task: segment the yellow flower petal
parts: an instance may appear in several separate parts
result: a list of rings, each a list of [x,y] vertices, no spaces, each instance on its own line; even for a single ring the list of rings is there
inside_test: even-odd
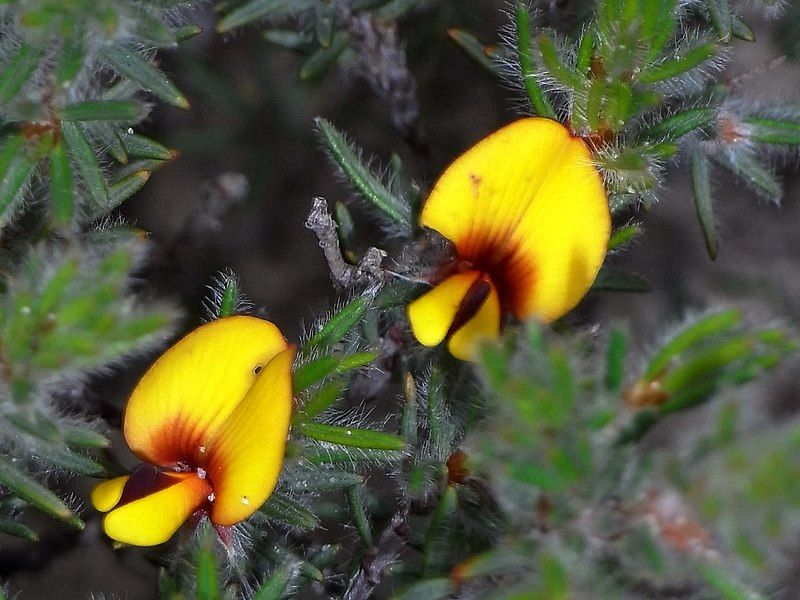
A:
[[[220,429],[211,443],[208,465],[208,475],[214,486],[215,499],[211,506],[210,519],[216,525],[232,525],[245,519],[258,509],[269,496],[277,483],[283,463],[292,410],[292,364],[296,353],[293,346],[277,355],[266,365],[247,394]]]
[[[591,286],[604,259],[610,232],[610,214],[603,182],[586,144],[557,122],[540,118],[530,118],[517,121],[482,140],[451,164],[438,181],[427,200],[420,219],[421,224],[433,228],[455,243],[459,257],[474,264],[476,270],[489,273],[498,289],[503,306],[520,319],[535,317],[546,322],[557,319],[575,306]]]
[[[432,289],[408,305],[407,312],[413,334],[424,346],[435,346],[442,342],[450,329],[456,314],[469,289],[480,275],[474,271],[470,271],[453,275],[441,282]]]
[[[91,493],[91,501],[93,505],[98,511],[107,512],[116,506],[122,495],[123,489],[130,476],[121,476],[102,482],[94,487]]]
[[[123,504],[112,510],[103,518],[103,529],[108,536],[120,542],[141,546],[150,546],[160,544],[168,540],[191,514],[207,502],[211,489],[207,481],[198,477],[196,473],[168,474],[175,483],[138,499]]]
[[[133,392],[126,409],[124,427],[125,438],[133,451],[146,462],[168,468],[180,462],[199,463],[209,441],[245,396],[258,377],[257,373],[276,355],[287,348],[287,343],[277,327],[268,321],[246,316],[232,316],[207,323],[191,332],[166,351],[143,376]]]
[[[448,342],[448,349],[453,356],[461,360],[476,360],[481,342],[498,339],[500,334],[501,316],[501,309],[499,297],[495,287],[491,286],[487,296],[474,315],[451,335]]]

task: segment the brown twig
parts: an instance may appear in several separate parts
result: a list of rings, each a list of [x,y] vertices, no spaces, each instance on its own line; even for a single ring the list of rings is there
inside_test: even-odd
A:
[[[331,272],[332,277],[337,284],[345,289],[351,288],[362,284],[372,292],[376,292],[383,286],[384,276],[381,264],[386,255],[385,251],[371,246],[356,266],[344,260],[341,250],[339,238],[336,231],[337,225],[329,212],[325,198],[316,197],[306,221],[306,227],[314,232],[318,239]]]

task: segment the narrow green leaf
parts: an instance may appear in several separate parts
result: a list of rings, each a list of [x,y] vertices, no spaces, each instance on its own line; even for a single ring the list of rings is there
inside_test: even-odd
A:
[[[582,32],[579,40],[576,59],[576,70],[580,76],[586,76],[589,71],[594,51],[595,39],[595,29],[591,26],[587,26]]]
[[[322,582],[325,578],[323,573],[312,563],[302,560],[286,548],[278,544],[274,544],[269,548],[267,552],[274,561],[284,563],[291,561],[297,565],[298,573],[301,577],[315,581]]]
[[[100,211],[107,209],[109,203],[108,192],[104,177],[93,151],[82,130],[78,124],[65,121],[62,125],[62,136],[67,151],[77,167],[84,185],[94,204],[93,210]]]
[[[223,318],[235,314],[237,302],[240,294],[239,287],[239,283],[237,277],[226,277],[219,301],[219,307],[218,318]]]
[[[296,430],[303,435],[316,440],[351,447],[395,451],[401,451],[405,449],[405,441],[399,436],[371,430],[349,427],[343,427],[319,423],[303,422],[295,426]]]
[[[187,41],[193,38],[202,33],[202,29],[199,25],[191,24],[190,25],[180,26],[174,30],[174,36],[177,42],[180,43]]]
[[[105,470],[99,463],[92,459],[77,453],[60,444],[40,443],[36,445],[36,452],[41,458],[54,466],[62,469],[71,473],[95,477],[105,476]]]
[[[269,577],[254,594],[252,600],[280,600],[284,595],[292,580],[297,572],[297,562],[288,560],[276,568]]]
[[[320,45],[324,48],[328,48],[332,42],[334,31],[334,14],[333,5],[326,3],[317,3],[315,9],[315,31],[316,37]]]
[[[363,478],[358,474],[342,471],[324,469],[320,469],[304,474],[299,478],[288,482],[290,487],[296,491],[313,491],[318,492],[339,490],[363,483]]]
[[[73,183],[72,176],[66,152],[62,144],[58,142],[50,154],[50,167],[51,189],[53,208],[53,218],[56,226],[65,226],[71,222],[74,210]]]
[[[650,381],[659,376],[674,358],[704,340],[729,331],[741,323],[741,312],[735,309],[707,315],[689,324],[674,335],[650,360],[643,375],[643,379]]]
[[[516,5],[515,20],[517,36],[517,52],[521,70],[522,79],[535,114],[547,118],[556,119],[556,114],[554,108],[538,84],[536,77],[536,67],[533,56],[531,26],[529,12],[524,2],[518,1]]]
[[[724,572],[721,568],[707,564],[702,564],[697,568],[704,580],[717,592],[723,600],[765,600],[766,597],[737,580],[733,574]]]
[[[456,486],[448,484],[429,522],[423,549],[423,576],[429,575],[434,568],[435,563],[441,560],[443,552],[441,547],[446,541],[446,536],[442,533],[446,531],[448,524],[455,512],[458,502],[458,497]]]
[[[456,28],[452,28],[447,31],[449,37],[465,51],[475,62],[486,70],[495,75],[499,75],[497,67],[493,60],[494,54],[472,34],[461,29]]]
[[[401,420],[401,433],[403,438],[406,442],[407,446],[412,448],[416,446],[417,439],[418,421],[417,413],[418,411],[417,388],[416,383],[411,373],[406,373],[404,384],[404,399],[403,410]]]
[[[636,222],[624,226],[612,232],[608,245],[608,250],[611,251],[619,248],[629,243],[639,236],[642,232],[641,224]]]
[[[304,346],[303,351],[306,352],[312,349],[327,349],[332,347],[343,339],[346,335],[363,317],[370,305],[369,299],[361,295],[351,301],[329,319],[309,340]]]
[[[5,65],[0,75],[0,103],[7,102],[12,99],[29,80],[39,64],[42,54],[42,48],[37,47],[27,43],[23,43],[11,59]]]
[[[65,33],[61,39],[61,46],[56,66],[56,82],[61,86],[68,86],[79,72],[85,61],[85,53],[83,24],[75,21],[72,17],[65,17]]]
[[[662,140],[676,141],[685,135],[701,128],[706,127],[712,124],[716,118],[716,109],[712,108],[694,108],[671,115],[649,127],[644,133],[644,137],[651,140]]]
[[[527,557],[510,548],[501,548],[495,550],[491,550],[472,556],[452,569],[451,574],[455,580],[461,581],[468,579],[491,577],[499,577],[517,572],[523,572],[530,567]]]
[[[129,154],[134,157],[144,159],[153,159],[163,161],[175,159],[176,153],[157,142],[145,136],[133,133],[127,133],[122,138],[122,143]]]
[[[113,183],[109,188],[109,203],[103,212],[106,214],[120,205],[140,189],[148,180],[150,176],[150,171],[138,171],[120,180]]]
[[[341,396],[347,384],[342,380],[337,380],[321,388],[309,401],[302,405],[294,417],[293,422],[295,424],[305,420],[310,420],[326,410],[336,402]]]
[[[548,552],[543,552],[540,556],[540,564],[542,583],[542,597],[551,600],[567,600],[569,597],[569,589],[567,573],[563,566],[554,555]]]
[[[675,0],[645,0],[641,18],[642,33],[641,37],[648,47],[646,60],[649,62],[654,60],[661,54],[663,49],[674,33],[678,19],[675,14]]]
[[[157,583],[158,599],[161,600],[185,600],[185,597],[180,593],[174,580],[169,575],[166,568],[159,568]]]
[[[264,39],[282,48],[290,50],[306,50],[310,45],[314,43],[313,36],[308,33],[289,30],[270,29],[263,32]]]
[[[732,33],[733,23],[731,8],[729,0],[705,0],[705,5],[708,11],[710,19],[716,30],[721,42],[726,43],[730,42]]]
[[[93,122],[88,125],[88,129],[92,136],[100,142],[102,146],[106,147],[113,158],[118,162],[123,165],[128,162],[128,156],[124,146],[118,133],[115,124],[100,121],[102,122]]]
[[[324,74],[336,61],[349,46],[349,36],[346,32],[338,31],[333,37],[329,46],[322,47],[311,55],[303,64],[300,69],[299,75],[302,80],[312,80],[317,78]]]
[[[24,140],[19,136],[13,136],[7,139],[0,151],[0,227],[5,226],[20,206],[27,183],[36,165],[36,161],[25,148]]]
[[[233,10],[220,20],[217,25],[217,31],[222,32],[227,32],[233,29],[259,20],[268,17],[283,17],[295,10],[301,10],[311,3],[309,2],[295,2],[295,7],[290,0],[252,0],[245,3]]]
[[[409,207],[401,200],[395,197],[383,184],[360,160],[357,151],[348,143],[343,134],[325,119],[318,117],[315,122],[318,130],[326,144],[331,156],[356,191],[388,217],[410,231],[412,227]]]
[[[353,249],[355,248],[355,227],[350,213],[346,206],[343,202],[337,201],[334,207],[334,217],[337,227],[337,232],[342,249],[343,254],[346,260],[355,263],[356,257]]]
[[[610,267],[603,266],[601,269],[595,281],[592,286],[592,291],[639,293],[649,292],[650,288],[649,283],[638,275]]]
[[[609,337],[606,355],[606,370],[605,381],[606,389],[613,394],[619,392],[622,382],[624,374],[624,362],[626,351],[626,338],[624,332],[617,328],[613,328]]]
[[[553,77],[566,86],[576,91],[582,88],[583,78],[573,69],[565,64],[559,55],[552,38],[547,35],[541,35],[537,40],[543,63]]]
[[[747,150],[737,152],[732,156],[725,152],[717,152],[711,157],[717,162],[731,171],[752,187],[755,192],[762,197],[775,203],[779,202],[783,194],[782,184],[777,176],[770,170],[760,163],[758,159]]]
[[[510,464],[508,468],[508,476],[517,481],[538,488],[542,490],[556,492],[563,491],[569,482],[565,481],[562,475],[549,468],[533,464],[519,464]]]
[[[368,518],[365,511],[363,503],[359,494],[359,486],[354,486],[346,489],[346,496],[351,513],[364,546],[368,548],[372,547],[373,543],[372,535]]]
[[[107,44],[100,47],[100,53],[118,72],[136,82],[162,100],[180,108],[188,108],[190,104],[165,74],[134,50],[118,44]]]
[[[62,121],[114,121],[135,122],[144,117],[146,113],[145,108],[139,103],[135,101],[103,100],[87,100],[69,104],[58,109],[57,114]]]
[[[666,392],[671,394],[688,389],[699,383],[708,383],[716,371],[752,352],[754,345],[752,338],[745,336],[741,336],[725,341],[702,352],[665,374],[662,380],[662,387]],[[672,399],[662,406],[662,411],[667,412],[684,408],[683,404]]]
[[[22,472],[8,459],[0,456],[0,484],[33,506],[50,515],[70,523],[79,528],[83,528],[83,522],[76,517],[63,501],[44,486]]]
[[[216,560],[213,552],[209,545],[205,545],[198,550],[196,570],[196,596],[197,600],[220,600]]]
[[[800,122],[790,121],[760,117],[746,117],[743,122],[748,126],[747,138],[758,143],[785,145],[800,145]]]
[[[442,600],[447,598],[451,598],[456,591],[452,579],[445,577],[433,578],[422,579],[411,585],[403,590],[396,596],[396,600]]]
[[[697,214],[705,240],[708,253],[712,261],[716,258],[718,250],[718,242],[711,190],[709,162],[705,152],[698,147],[692,154],[692,172],[693,198]]]
[[[110,440],[101,434],[85,427],[68,425],[61,425],[61,431],[64,439],[69,446],[102,449],[110,447],[111,443]]]
[[[15,537],[24,539],[28,541],[35,542],[39,540],[37,533],[22,523],[10,519],[0,518],[0,533],[6,534]]]
[[[301,504],[282,494],[273,493],[265,504],[260,508],[260,512],[269,518],[279,521],[302,530],[315,530],[319,525],[319,518],[312,512]]]
[[[374,352],[365,352],[343,357],[323,356],[303,364],[295,371],[293,379],[295,393],[299,393],[332,374],[338,374],[362,367],[374,361],[377,356]]]
[[[733,36],[744,41],[750,42],[754,42],[757,40],[754,32],[748,23],[734,14],[732,22],[732,32]]]
[[[667,60],[643,70],[638,77],[639,82],[645,84],[650,84],[660,82],[683,74],[699,66],[714,56],[716,52],[716,45],[712,43],[707,43],[692,48],[676,59]]]

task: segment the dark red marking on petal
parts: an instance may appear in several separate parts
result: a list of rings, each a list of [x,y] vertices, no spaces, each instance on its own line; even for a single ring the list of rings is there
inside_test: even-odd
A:
[[[513,314],[518,317],[527,316],[522,314],[526,299],[536,284],[536,266],[530,257],[520,251],[519,242],[508,236],[499,243],[494,243],[482,236],[480,232],[474,231],[471,235],[457,244],[457,253],[462,262],[471,265],[473,269],[485,273],[497,290],[503,312]]]
[[[449,337],[475,316],[491,292],[491,284],[481,277],[474,282],[467,291],[458,308],[446,336]]]
[[[116,507],[135,501],[179,483],[181,479],[170,475],[150,465],[141,465],[132,472],[124,487],[119,501]]]

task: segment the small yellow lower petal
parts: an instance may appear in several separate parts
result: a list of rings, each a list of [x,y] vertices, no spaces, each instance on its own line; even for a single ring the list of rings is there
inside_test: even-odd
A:
[[[412,331],[417,340],[422,344],[429,347],[436,346],[444,340],[451,326],[460,306],[472,284],[478,279],[479,273],[474,270],[450,276],[419,298],[410,303],[407,310]]]
[[[498,339],[500,334],[501,316],[501,308],[498,294],[493,284],[486,298],[474,316],[452,334],[448,342],[448,348],[452,355],[461,360],[476,360],[481,342]]]
[[[198,477],[195,473],[169,475],[177,480],[175,484],[115,508],[104,517],[103,528],[106,534],[113,539],[128,544],[142,546],[153,546],[167,541],[193,512],[208,501],[208,497],[212,490],[207,481]]]
[[[210,443],[208,474],[214,485],[215,499],[211,506],[210,519],[216,525],[229,526],[248,518],[266,501],[277,483],[283,463],[292,410],[292,366],[296,348],[291,347],[277,355],[265,366],[251,388]]]
[[[122,495],[123,489],[130,476],[121,476],[102,482],[93,488],[91,495],[91,501],[93,505],[98,511],[107,512],[116,506]]]

